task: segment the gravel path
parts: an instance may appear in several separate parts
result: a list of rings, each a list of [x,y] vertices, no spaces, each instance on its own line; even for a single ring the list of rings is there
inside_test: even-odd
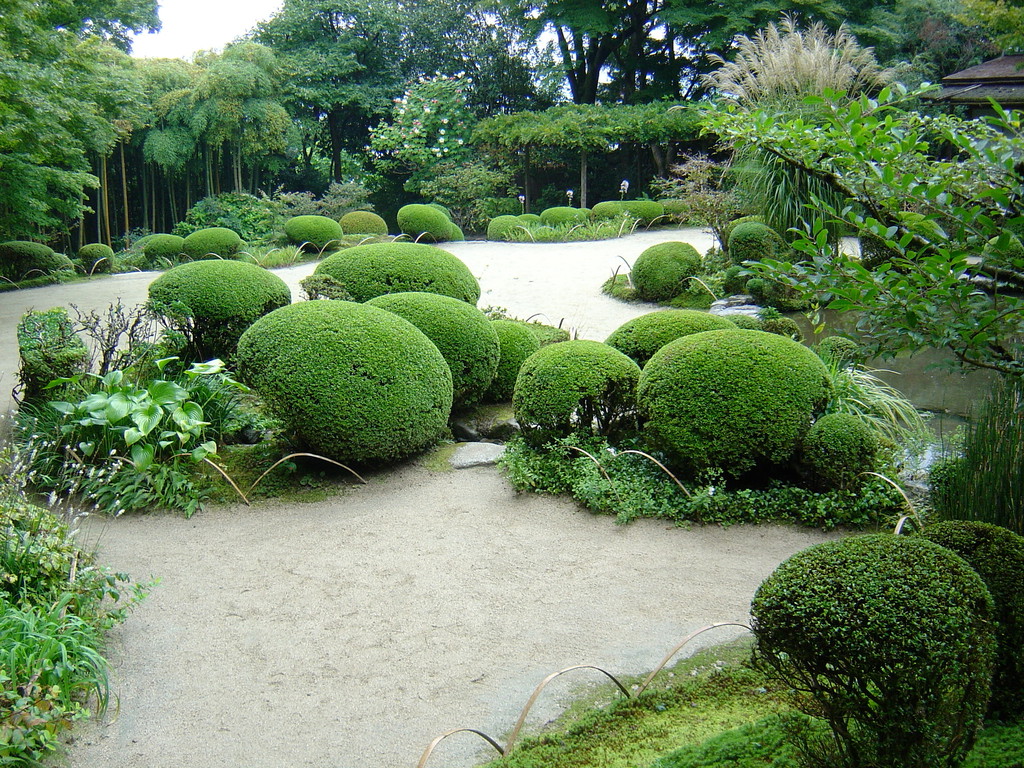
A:
[[[430,739],[453,727],[475,727],[502,738],[534,687],[547,673],[572,664],[593,663],[617,673],[648,670],[689,631],[713,621],[744,620],[755,587],[787,556],[823,539],[826,534],[780,526],[681,529],[647,519],[622,528],[563,499],[516,494],[493,466],[440,473],[410,461],[322,503],[213,507],[189,520],[161,514],[85,519],[80,536],[99,550],[103,561],[140,579],[158,579],[149,597],[112,636],[113,684],[120,703],[111,717],[77,728],[70,751],[71,768],[167,768],[414,767]],[[654,307],[628,306],[599,295],[600,284],[623,258],[630,262],[652,242],[683,238],[705,250],[709,238],[694,230],[640,234],[612,242],[512,246],[470,242],[449,246],[479,276],[484,292],[480,305],[503,306],[519,317],[540,313],[550,322],[575,327],[584,338],[603,339],[622,322]],[[102,307],[118,296],[127,304],[141,299],[152,276],[143,274],[0,295],[0,387],[14,383],[13,327],[25,309],[68,303]],[[441,745],[429,765],[461,768],[488,758],[482,742],[460,734]],[[557,712],[559,699],[587,678],[586,673],[554,688],[538,710],[537,723]],[[313,267],[305,265],[279,272],[294,287]]]

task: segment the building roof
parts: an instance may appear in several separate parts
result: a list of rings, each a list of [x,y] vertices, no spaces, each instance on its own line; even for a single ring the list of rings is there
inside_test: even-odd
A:
[[[1019,107],[1024,105],[1024,55],[1014,55],[997,58],[944,77],[941,81],[943,87],[931,97],[935,100],[961,104],[987,105],[992,99],[1005,107]]]
[[[1003,56],[943,77],[941,81],[944,85],[955,86],[969,85],[976,83],[993,83],[998,82],[1024,84],[1024,55]]]

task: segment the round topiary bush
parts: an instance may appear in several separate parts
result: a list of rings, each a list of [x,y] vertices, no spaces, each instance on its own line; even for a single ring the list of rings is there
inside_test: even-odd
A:
[[[536,336],[520,322],[508,320],[492,320],[491,324],[498,336],[500,352],[498,366],[491,384],[483,399],[487,402],[507,402],[511,400],[518,374],[525,360],[540,349],[540,343]]]
[[[386,221],[378,214],[368,211],[351,211],[342,216],[339,222],[345,234],[383,235],[388,235],[388,227]]]
[[[522,428],[524,438],[533,445],[540,445],[576,431],[592,432],[612,437],[634,426],[636,409],[635,390],[640,373],[638,365],[613,347],[594,341],[574,340],[543,347],[523,363],[515,384],[512,402],[516,418]]]
[[[556,206],[542,211],[540,215],[543,224],[549,226],[555,227],[561,225],[572,225],[586,223],[589,219],[589,211],[586,209],[582,209],[565,206]]]
[[[465,235],[462,229],[454,223],[451,222],[448,240],[452,242],[460,242],[465,241]]]
[[[449,239],[452,222],[445,212],[432,205],[420,204],[409,204],[400,208],[397,214],[397,220],[400,231],[416,240],[427,239],[439,242]]]
[[[734,329],[738,328],[730,319],[695,310],[665,310],[645,314],[627,322],[614,331],[608,338],[605,343],[619,350],[643,367],[653,354],[666,344],[683,336],[706,331]]]
[[[416,291],[441,294],[475,305],[480,295],[479,284],[466,265],[450,253],[432,245],[409,243],[380,243],[353,247],[329,256],[318,265],[314,272],[328,274],[344,286],[355,301],[362,302],[383,294]]]
[[[833,740],[819,741],[813,764],[859,768],[926,768],[958,766],[969,751],[982,722],[988,697],[995,646],[992,599],[980,577],[961,559],[943,547],[919,538],[877,534],[826,542],[800,552],[783,563],[757,590],[751,608],[756,645],[755,660],[762,668],[811,699],[804,704],[810,714],[825,719],[833,731]]]
[[[728,252],[730,258],[734,264],[742,264],[748,261],[760,261],[766,258],[772,259],[781,257],[786,251],[786,246],[781,236],[774,230],[765,224],[755,221],[746,221],[736,225],[730,232]]]
[[[408,321],[380,308],[343,301],[309,301],[283,307],[257,320],[239,340],[237,360],[240,378],[254,387],[271,409],[303,444],[315,452],[340,461],[388,461],[407,456],[436,442],[446,431],[452,404],[452,383],[450,369],[436,346]]]
[[[498,366],[500,350],[497,333],[483,313],[474,306],[460,300],[438,294],[421,292],[389,293],[369,300],[367,304],[395,313],[414,325],[435,344],[448,364],[452,374],[453,402],[456,407],[467,406],[479,402],[491,384]]]
[[[102,243],[92,243],[81,246],[77,255],[87,274],[109,273],[113,268],[114,254],[113,249]]]
[[[989,714],[998,719],[1013,720],[1024,714],[1024,656],[1021,652],[1024,644],[1024,537],[1000,526],[972,521],[944,521],[926,527],[921,533],[922,537],[951,550],[964,559],[981,577],[993,597],[998,648],[989,709]]]
[[[764,223],[763,217],[754,215],[740,217],[726,224],[722,232],[722,240],[721,244],[723,249],[728,253],[729,238],[733,229],[740,224],[751,221],[755,221],[759,223]]]
[[[540,216],[540,215],[532,213],[523,213],[516,216],[520,223],[527,226],[544,224]]]
[[[833,413],[818,418],[804,437],[802,449],[802,463],[812,483],[820,490],[856,488],[863,480],[862,473],[874,470],[880,445],[874,431],[862,420],[853,415],[844,413]]]
[[[750,275],[744,273],[743,267],[739,265],[732,265],[725,270],[723,274],[723,291],[728,295],[733,295],[744,294],[747,289],[747,284],[750,279]]]
[[[218,357],[230,359],[243,332],[258,318],[291,302],[290,290],[280,277],[257,265],[239,261],[206,260],[179,265],[169,270],[149,285],[149,301],[162,314],[173,319],[179,315],[174,302],[180,302],[188,311],[190,319],[185,325],[189,339],[184,355],[200,361]]]
[[[776,465],[789,461],[827,401],[831,387],[828,371],[823,362],[809,349],[784,337],[752,330],[719,330],[684,336],[662,347],[645,365],[638,387],[638,402],[646,434],[650,442],[667,452],[675,464],[694,472],[717,467],[734,477],[763,465]]]
[[[242,247],[242,239],[237,233],[230,229],[223,227],[212,227],[195,231],[184,238],[183,250],[191,260],[200,260],[221,258],[226,259],[233,258]]]
[[[798,342],[803,340],[803,334],[797,322],[789,317],[782,316],[762,319],[762,326],[761,330],[765,332],[780,335]]]
[[[745,314],[732,314],[727,316],[734,324],[737,327],[744,330],[752,330],[763,331],[763,322],[757,317]]]
[[[488,240],[497,241],[501,241],[507,239],[507,235],[513,230],[524,225],[519,217],[510,215],[500,215],[495,217],[488,223],[486,236]]]
[[[296,245],[300,245],[305,251],[322,251],[338,245],[343,235],[342,226],[335,220],[325,216],[315,215],[300,215],[288,219],[284,225],[284,232],[290,242]]]
[[[658,244],[648,248],[640,254],[633,266],[631,276],[638,298],[649,301],[667,301],[682,293],[686,286],[685,281],[696,274],[701,266],[701,257],[698,251],[690,244],[672,241]]]
[[[7,241],[0,244],[0,276],[11,281],[17,281],[50,273],[59,269],[61,262],[55,259],[55,253],[52,248],[44,244],[27,241]],[[70,268],[70,260],[66,263]]]
[[[860,346],[854,340],[839,336],[830,336],[821,340],[816,349],[817,354],[827,363],[832,363],[845,366],[859,361],[863,356]]]
[[[636,218],[645,224],[650,224],[661,217],[665,215],[665,209],[662,203],[656,201],[646,200],[631,200],[629,201],[620,201],[623,208],[627,213]]]
[[[592,209],[592,215],[595,220],[606,220],[618,218],[628,213],[626,206],[622,201],[612,200],[614,201],[603,201],[594,205]]]
[[[170,234],[154,234],[147,238],[143,246],[143,250],[148,266],[164,268],[176,262],[184,252],[184,238]]]
[[[759,305],[776,309],[782,312],[789,312],[802,311],[808,309],[810,305],[808,299],[798,290],[779,281],[755,277],[748,280],[746,284],[746,290]]]

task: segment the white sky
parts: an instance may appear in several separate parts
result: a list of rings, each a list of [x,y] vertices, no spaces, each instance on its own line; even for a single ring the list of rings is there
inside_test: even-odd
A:
[[[189,58],[198,50],[219,49],[250,30],[260,21],[267,19],[281,7],[283,0],[159,0],[159,14],[163,28],[157,34],[145,33],[136,36],[133,45],[133,57]]]

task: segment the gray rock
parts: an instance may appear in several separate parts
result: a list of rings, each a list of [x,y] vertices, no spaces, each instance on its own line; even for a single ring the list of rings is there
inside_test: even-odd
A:
[[[713,302],[709,310],[709,314],[724,316],[741,314],[755,317],[762,311],[761,307],[753,303],[753,298],[748,295],[738,294]]]
[[[505,451],[505,446],[493,443],[474,442],[458,443],[449,459],[451,466],[455,469],[461,469],[494,464]]]
[[[520,428],[515,419],[510,405],[506,404],[478,406],[467,412],[453,415],[450,425],[453,436],[458,440],[473,442],[490,440],[504,442],[519,432]]]

